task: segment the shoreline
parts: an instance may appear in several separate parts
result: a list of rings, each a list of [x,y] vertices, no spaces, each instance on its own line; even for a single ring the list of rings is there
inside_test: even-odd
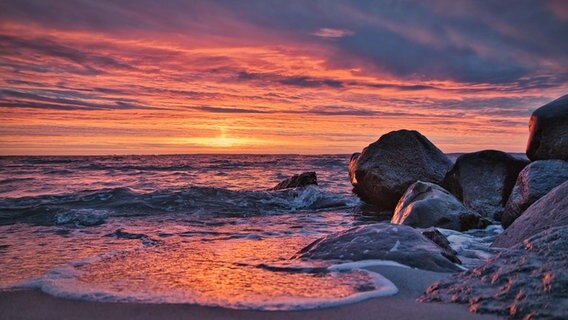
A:
[[[423,319],[501,319],[493,315],[482,315],[469,312],[467,306],[457,304],[423,303],[416,302],[416,298],[433,282],[442,278],[448,274],[391,266],[375,266],[364,269],[380,273],[398,286],[399,293],[393,296],[374,298],[356,303],[318,309],[286,311],[237,310],[224,308],[185,304],[160,304],[101,302],[65,299],[51,296],[38,290],[17,290],[0,292],[0,319],[104,319],[108,320],[145,319],[259,319],[295,319],[299,320],[318,319],[384,319],[406,320]]]

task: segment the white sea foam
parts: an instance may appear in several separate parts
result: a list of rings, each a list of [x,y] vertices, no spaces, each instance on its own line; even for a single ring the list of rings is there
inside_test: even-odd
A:
[[[363,260],[354,262],[349,262],[335,265],[328,267],[328,270],[333,271],[345,271],[359,269],[363,269],[368,267],[377,266],[392,266],[412,269],[412,267],[393,261],[388,260],[371,259],[367,260]]]
[[[104,223],[108,217],[110,213],[106,210],[88,209],[70,209],[56,214],[55,219],[56,224],[60,225],[64,225],[73,224],[79,226],[89,226],[98,225]]]
[[[153,303],[198,304],[204,306],[211,306],[235,309],[254,310],[303,310],[325,308],[355,303],[374,298],[394,295],[398,293],[398,289],[390,280],[378,273],[363,268],[373,266],[393,266],[407,268],[409,267],[393,261],[379,260],[370,260],[333,265],[328,268],[329,272],[337,275],[354,270],[367,273],[372,281],[373,290],[358,292],[345,297],[329,298],[312,298],[287,296],[275,297],[269,297],[258,295],[248,296],[246,301],[225,300],[221,298],[215,300],[202,298],[195,292],[188,290],[171,289],[167,291],[154,292],[152,291],[122,292],[114,290],[109,290],[103,285],[95,284],[78,280],[83,274],[80,267],[96,262],[104,258],[124,253],[124,250],[111,253],[56,267],[46,273],[40,277],[26,281],[12,287],[12,289],[38,289],[50,295],[61,298],[105,302],[138,303]]]
[[[447,238],[450,243],[450,246],[457,252],[458,256],[463,263],[462,267],[470,268],[477,265],[481,262],[486,260],[495,253],[499,251],[499,249],[491,248],[490,245],[498,234],[503,233],[503,228],[499,225],[491,225],[483,230],[472,230],[464,232],[440,228],[437,229]]]

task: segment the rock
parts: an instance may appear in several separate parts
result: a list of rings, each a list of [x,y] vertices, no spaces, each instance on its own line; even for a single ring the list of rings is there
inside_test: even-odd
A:
[[[394,224],[402,224],[420,228],[437,227],[462,231],[474,228],[483,228],[490,224],[488,220],[483,218],[478,214],[464,206],[460,201],[447,191],[441,187],[432,183],[417,181],[409,187],[396,206],[391,222]]]
[[[552,190],[543,197],[534,203],[518,218],[500,235],[496,239],[492,245],[494,247],[511,247],[536,234],[550,228],[568,225],[568,181]]]
[[[362,153],[356,152],[358,153],[353,153],[350,159],[348,166],[348,171],[351,184],[356,188],[357,182],[355,175],[355,170],[357,162],[361,154]],[[355,189],[354,190],[355,193]]]
[[[529,129],[530,131],[526,153],[529,159],[534,160],[559,159],[568,161],[568,95],[565,95],[535,110],[531,116],[529,123]]]
[[[521,171],[516,181],[515,185],[507,203],[502,218],[502,225],[506,228],[512,224],[514,220],[518,218],[530,205],[545,195],[551,190],[566,181],[568,181],[568,162],[561,160],[541,160],[532,162]]]
[[[438,272],[454,272],[462,270],[451,261],[458,261],[454,254],[451,260],[446,257],[452,253],[449,253],[424,236],[417,230],[411,227],[386,223],[377,223],[377,224],[358,226],[345,231],[329,235],[313,242],[298,253],[295,258],[308,259],[355,261],[373,259],[388,260],[395,261],[408,266]]]
[[[443,187],[455,195],[467,207],[487,218],[499,220],[503,212],[506,203],[512,190],[519,172],[528,164],[528,161],[516,158],[504,152],[492,150],[486,150],[477,152],[465,154],[459,157],[454,165],[446,175],[442,184]]]
[[[132,240],[137,239],[141,240],[144,245],[147,246],[152,246],[157,245],[163,243],[163,241],[153,239],[148,236],[144,234],[134,233],[127,232],[122,229],[117,229],[115,232],[105,235],[105,237],[111,237],[119,239],[125,239]]]
[[[317,185],[317,177],[315,172],[306,172],[299,174],[297,174],[281,182],[274,187],[269,190],[278,190],[294,188],[299,188],[304,187],[310,185]]]
[[[493,313],[513,319],[568,319],[568,226],[547,230],[505,251],[498,253],[482,265],[461,273],[454,274],[430,286],[418,301],[424,302],[450,302],[468,304],[470,311],[481,313]]]
[[[433,242],[437,245],[444,250],[442,254],[451,261],[458,264],[463,264],[457,256],[458,254],[451,246],[449,241],[440,231],[433,227],[429,228],[421,231],[421,234]]]
[[[388,133],[382,136],[375,142],[366,147],[358,157],[354,155],[349,166],[351,181],[354,187],[353,191],[364,201],[378,206],[380,210],[390,210],[394,209],[399,199],[410,185],[418,180],[436,183],[441,182],[445,174],[451,165],[451,161],[425,137],[416,131],[400,130]]]

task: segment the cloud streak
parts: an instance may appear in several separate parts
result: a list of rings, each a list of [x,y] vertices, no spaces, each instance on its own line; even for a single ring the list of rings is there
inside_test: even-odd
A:
[[[0,126],[1,153],[48,151],[52,154],[74,150],[103,152],[101,145],[114,152],[122,150],[152,152],[216,152],[220,150],[178,142],[218,136],[220,132],[245,141],[258,141],[258,145],[241,144],[239,152],[349,152],[358,150],[385,132],[403,127],[421,130],[447,151],[473,150],[483,147],[519,151],[525,147],[527,118],[535,108],[566,93],[568,86],[568,43],[563,39],[568,32],[568,5],[561,1],[436,1],[423,2],[361,1],[352,2],[320,1],[181,1],[123,0],[47,2],[38,0],[0,1]]]

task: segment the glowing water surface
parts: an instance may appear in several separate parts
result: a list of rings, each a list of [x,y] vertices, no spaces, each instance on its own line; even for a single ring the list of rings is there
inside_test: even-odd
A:
[[[73,157],[0,157],[0,288],[8,289],[18,287],[38,288],[55,296],[94,300],[167,303],[190,303],[252,309],[297,309],[321,307],[356,301],[375,296],[395,294],[397,289],[389,280],[360,269],[331,267],[329,262],[299,261],[292,258],[299,250],[318,238],[368,221],[354,210],[360,202],[352,193],[346,170],[349,155],[299,156],[201,155],[197,156],[174,156]],[[289,191],[266,191],[284,178],[303,171],[317,171],[319,186]]]
[[[319,307],[365,293],[375,296],[394,293],[392,284],[362,270],[328,271],[329,263],[299,261],[290,258],[299,250],[323,234],[344,229],[352,224],[348,214],[339,212],[311,212],[282,215],[244,218],[223,218],[211,219],[206,223],[181,217],[112,218],[100,227],[30,227],[22,224],[1,227],[2,239],[11,248],[0,253],[3,267],[0,285],[6,288],[12,286],[36,287],[57,296],[106,301],[193,303],[238,308],[271,309],[290,309]],[[25,242],[26,246],[19,246],[17,242]]]

